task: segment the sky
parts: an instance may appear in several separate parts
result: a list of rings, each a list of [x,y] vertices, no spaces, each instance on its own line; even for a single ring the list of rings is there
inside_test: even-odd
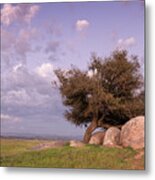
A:
[[[44,3],[16,4],[1,4],[1,94],[1,135],[12,134],[16,134],[21,135],[26,134],[55,136],[82,136],[85,129],[81,127],[77,127],[69,122],[64,118],[64,114],[66,107],[63,106],[59,90],[51,85],[51,81],[57,80],[53,70],[60,68],[67,70],[73,65],[81,69],[86,69],[90,60],[91,54],[95,52],[98,55],[103,57],[108,56],[116,49],[127,49],[130,55],[138,55],[141,66],[141,71],[143,71],[144,61],[144,2],[140,0],[135,1],[88,2]]]

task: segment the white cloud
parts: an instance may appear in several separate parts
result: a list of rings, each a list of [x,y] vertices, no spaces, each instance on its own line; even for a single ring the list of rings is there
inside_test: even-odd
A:
[[[35,109],[37,107],[41,109],[45,107],[49,106],[52,96],[51,92],[52,92],[51,82],[50,84],[51,79],[46,79],[40,76],[35,72],[28,72],[28,70],[25,66],[21,64],[18,64],[14,66],[12,71],[7,75],[6,79],[9,82],[6,89],[1,92],[1,100],[3,107],[10,107],[16,109],[16,110],[20,108],[22,113],[25,109],[30,109],[34,108]]]
[[[77,32],[78,31],[83,31],[83,30],[88,28],[90,24],[88,21],[83,19],[84,20],[77,20],[76,25]]]
[[[2,100],[5,101],[6,104],[14,103],[14,105],[24,105],[29,104],[27,103],[31,100],[29,95],[27,93],[25,89],[21,89],[19,90],[11,90],[7,92],[7,96],[2,97]]]
[[[134,46],[136,43],[136,39],[133,37],[129,37],[125,39],[119,39],[117,43],[117,47],[121,49],[122,49]]]
[[[8,106],[11,105],[31,107],[37,106],[40,104],[49,105],[49,102],[51,102],[52,94],[53,91],[51,82],[55,81],[59,81],[58,80],[54,72],[54,68],[52,64],[48,63],[44,63],[41,65],[37,67],[30,72],[26,66],[20,63],[16,64],[8,74],[6,74],[5,81],[5,83],[3,83],[2,91],[1,96],[2,94],[2,102]],[[4,77],[3,80],[4,82]]]
[[[8,115],[13,116],[16,121],[19,120],[14,117],[21,117],[23,123],[30,119],[34,122],[39,120],[37,119],[44,120],[51,120],[52,117],[57,116],[61,116],[61,111],[63,114],[63,107],[61,102],[61,98],[57,89],[53,88],[51,82],[55,76],[53,70],[54,69],[53,65],[49,63],[45,63],[39,66],[32,70],[29,70],[26,65],[19,63],[14,66],[11,71],[8,72],[2,80],[5,81],[5,88],[4,83],[2,84],[1,95],[1,110],[2,114],[3,114],[3,119],[8,120],[7,122],[13,122],[9,120],[9,116],[4,116],[4,115]]]
[[[21,121],[21,118],[14,116],[6,114],[1,114],[1,120],[7,122],[5,121],[13,122],[17,123]]]
[[[53,64],[49,63],[44,63],[30,71],[29,71],[27,67],[21,63],[20,63],[13,66],[12,71],[10,71],[7,75],[6,73],[5,82],[8,82],[8,88],[9,86],[11,90],[14,89],[27,89],[32,91],[38,91],[39,93],[48,94],[50,90],[49,91],[51,85],[51,81],[56,80],[57,80],[57,78],[54,72],[54,68]]]
[[[33,17],[35,16],[39,9],[39,6],[37,5],[24,4],[14,5],[8,4],[4,4],[3,8],[1,10],[1,20],[2,24],[3,24],[7,26],[8,26],[15,22],[21,22],[30,23]]]
[[[48,63],[43,63],[42,65],[36,68],[36,72],[39,76],[44,77],[51,77],[51,79],[53,74],[54,76],[54,68],[52,64]]]
[[[15,90],[11,90],[2,95],[2,102],[6,102],[5,103],[7,106],[22,107],[34,108],[40,106],[40,109],[43,105],[46,106],[47,106],[48,103],[50,98],[49,94],[40,94],[37,90],[37,86],[35,90],[35,88],[27,89],[22,88],[20,89]]]

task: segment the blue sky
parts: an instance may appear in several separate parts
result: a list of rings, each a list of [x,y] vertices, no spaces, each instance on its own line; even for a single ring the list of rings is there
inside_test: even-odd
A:
[[[57,89],[51,88],[51,80],[57,80],[53,71],[57,68],[69,69],[71,64],[75,65],[81,69],[85,69],[93,52],[103,57],[108,56],[114,49],[127,49],[130,54],[138,55],[142,70],[143,72],[144,50],[144,2],[139,0],[137,1],[87,2],[62,3],[8,4],[1,5],[1,126],[2,134],[9,133],[14,133],[23,134],[27,133],[41,135],[59,135],[63,136],[78,135],[82,135],[85,128],[76,127],[65,120],[63,115],[65,108],[62,104],[60,95]]]

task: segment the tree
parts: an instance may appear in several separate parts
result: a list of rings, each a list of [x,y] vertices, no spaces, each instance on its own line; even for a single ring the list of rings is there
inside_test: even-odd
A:
[[[109,128],[111,126],[116,126],[120,127],[131,118],[135,116],[144,114],[144,98],[143,79],[140,73],[140,65],[136,56],[131,56],[129,59],[127,51],[115,51],[108,57],[104,59],[95,55],[92,56],[91,61],[89,65],[87,70],[83,71],[77,68],[72,66],[71,70],[65,71],[66,70],[57,69],[55,72],[59,80],[59,89],[62,96],[63,104],[68,107],[65,113],[66,119],[71,122],[78,126],[84,125],[88,125],[83,139],[85,143],[88,143],[92,133],[97,127]]]

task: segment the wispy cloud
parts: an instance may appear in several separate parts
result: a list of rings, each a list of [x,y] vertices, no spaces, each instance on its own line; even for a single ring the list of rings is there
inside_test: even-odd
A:
[[[21,122],[21,118],[11,115],[5,114],[1,114],[1,119],[2,121],[6,121],[16,123]]]
[[[3,51],[4,52],[9,50],[15,42],[15,38],[16,39],[14,35],[8,31],[4,30],[6,29],[1,28],[1,51]]]
[[[48,22],[45,22],[44,26],[49,34],[50,35],[58,37],[62,36],[63,32],[63,30],[62,25],[57,22],[55,22],[55,21],[51,23],[52,22],[46,21]]]
[[[8,61],[15,61],[13,62],[19,61],[26,62],[27,54],[34,51],[33,42],[35,40],[37,40],[38,36],[38,32],[36,28],[32,27],[26,27],[20,29],[17,34],[13,34],[13,33],[3,28],[1,29],[2,33],[1,40],[1,49],[3,62],[4,60],[7,64],[8,66]],[[10,58],[6,61],[5,61],[6,57]],[[15,55],[15,59],[14,57]],[[11,57],[8,57],[9,56]]]
[[[136,39],[133,37],[129,37],[125,39],[119,39],[117,42],[117,48],[122,49],[131,47],[135,45],[136,43]]]
[[[47,43],[47,47],[45,48],[45,52],[48,53],[52,52],[55,53],[59,47],[60,46],[60,42],[56,40],[57,41],[51,41]]]
[[[1,10],[1,20],[2,24],[8,26],[15,22],[21,22],[30,23],[32,20],[34,16],[35,16],[39,9],[39,6],[37,5],[24,4],[14,5],[8,4],[4,4],[3,8]]]
[[[18,35],[15,45],[16,53],[21,56],[24,57],[22,56],[26,56],[27,52],[32,51],[32,41],[35,37],[37,33],[37,30],[34,28],[31,28],[27,29],[21,29],[19,33],[19,37]]]
[[[88,21],[84,19],[82,20],[77,20],[76,25],[76,30],[78,31],[82,31],[88,28],[90,25],[89,21]]]

